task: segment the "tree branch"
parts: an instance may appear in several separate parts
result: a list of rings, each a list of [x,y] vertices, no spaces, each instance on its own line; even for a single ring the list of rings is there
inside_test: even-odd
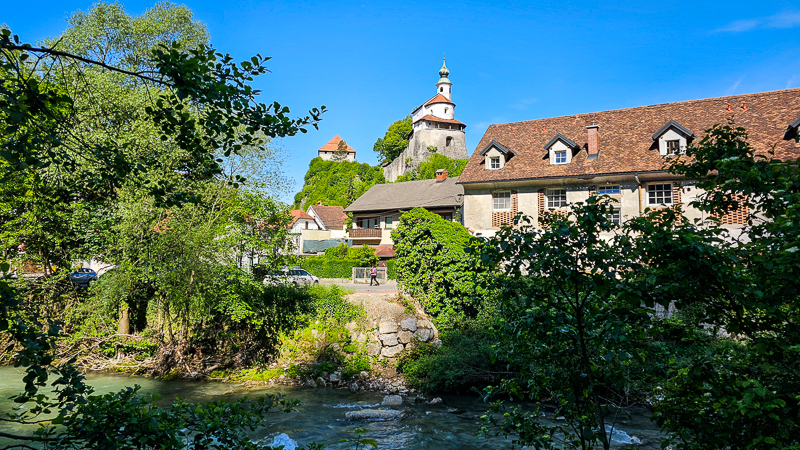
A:
[[[140,79],[166,86],[172,86],[168,82],[144,75],[142,73],[129,71],[100,62],[69,53],[49,48],[33,47],[27,44],[21,45],[15,45],[4,42],[0,42],[0,48],[46,54],[54,56],[64,57],[80,61],[105,68],[111,71],[133,76]]]

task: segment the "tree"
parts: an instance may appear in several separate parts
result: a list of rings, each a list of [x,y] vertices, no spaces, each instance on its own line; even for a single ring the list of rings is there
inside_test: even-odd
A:
[[[471,236],[461,224],[445,220],[438,215],[421,208],[415,208],[403,214],[398,226],[392,233],[396,254],[396,270],[398,281],[406,292],[417,299],[442,329],[463,326],[465,321],[478,318],[482,314],[491,314],[494,292],[485,287],[490,272],[478,268],[475,256],[464,251],[470,244]]]
[[[702,312],[700,321],[735,335],[744,347],[740,352],[724,351],[679,370],[661,389],[663,399],[655,404],[654,419],[667,431],[671,432],[672,442],[680,449],[707,449],[724,447],[734,449],[794,448],[800,444],[800,329],[800,208],[800,169],[797,161],[777,159],[773,153],[757,154],[747,141],[746,130],[731,124],[714,126],[700,142],[687,148],[686,155],[671,163],[669,171],[694,180],[706,193],[692,205],[710,214],[711,222],[694,224],[674,216],[660,224],[637,220],[632,229],[641,236],[633,251],[648,258],[634,276],[626,293],[641,296],[646,304],[668,304],[673,301],[678,309],[692,308]],[[719,219],[729,212],[745,206],[749,211],[748,226],[731,233],[719,224]]]
[[[505,434],[516,434],[516,443],[536,448],[552,448],[555,441],[570,448],[591,449],[598,443],[607,450],[619,416],[624,415],[627,366],[637,355],[631,353],[629,341],[644,338],[644,327],[647,316],[637,303],[632,304],[617,295],[620,274],[632,269],[628,255],[632,247],[629,237],[617,234],[606,240],[602,234],[614,231],[618,227],[607,218],[613,209],[604,200],[593,196],[586,204],[572,205],[570,216],[543,215],[541,229],[528,226],[517,228],[505,227],[494,237],[473,247],[479,251],[483,262],[502,271],[504,275],[496,281],[503,293],[495,327],[501,340],[496,347],[497,355],[520,368],[519,377],[507,379],[497,388],[489,389],[490,396],[505,393],[535,402],[538,406],[530,411],[514,407],[499,423],[491,414],[484,418]],[[544,400],[556,408],[550,413],[564,418],[564,422],[543,423],[539,418]],[[505,410],[501,402],[493,404],[493,413]]]
[[[311,160],[305,179],[302,190],[295,195],[293,208],[304,209],[309,205],[313,205],[321,202],[326,205],[347,207],[354,201],[375,184],[385,184],[382,168],[362,163],[344,161],[340,162],[332,161],[325,161],[318,157]]]
[[[379,138],[373,146],[373,150],[378,154],[378,158],[381,163],[394,161],[408,146],[408,137],[412,130],[412,117],[409,115],[404,118],[393,123],[389,126],[383,138]]]
[[[399,177],[394,181],[397,182],[430,179],[435,179],[437,170],[442,169],[448,171],[448,176],[455,177],[461,174],[468,161],[467,159],[452,159],[443,155],[434,153],[426,160],[422,162],[410,172]]]
[[[15,178],[17,192],[30,192],[36,202],[44,200],[50,181],[69,193],[56,199],[59,204],[83,206],[85,200],[116,201],[126,189],[151,199],[156,208],[148,217],[168,208],[202,209],[202,190],[195,187],[222,174],[222,158],[265,144],[264,139],[304,133],[309,125],[316,127],[324,107],[296,120],[289,117],[289,109],[276,102],[269,105],[257,102],[258,91],[251,87],[254,77],[266,72],[266,58],[257,56],[240,63],[202,43],[190,47],[157,30],[155,40],[139,47],[146,50],[143,58],[115,50],[128,43],[126,32],[138,24],[114,12],[120,5],[98,4],[96,12],[77,17],[81,20],[99,18],[121,26],[110,33],[109,52],[96,53],[102,46],[87,45],[87,49],[60,47],[60,41],[39,47],[23,43],[7,29],[0,30],[0,166],[2,179]],[[153,408],[148,399],[131,390],[95,397],[71,361],[55,364],[54,341],[61,331],[45,317],[28,316],[5,278],[0,284],[0,331],[17,344],[16,365],[25,367],[25,391],[13,399],[25,408],[10,413],[2,419],[19,423],[40,421],[43,413],[55,416],[33,434],[22,436],[1,432],[0,436],[14,440],[45,443],[52,448],[83,448],[104,445],[120,448],[183,448],[189,438],[197,448],[265,447],[251,442],[242,431],[262,423],[270,404],[233,406],[175,404],[170,411]],[[200,275],[194,267],[180,267],[181,255],[172,257],[172,269],[156,274],[168,281],[161,285],[170,290],[170,281]],[[63,208],[67,217],[62,235],[78,235],[81,216],[69,207]],[[196,287],[170,299],[179,310],[197,300],[201,289]],[[157,22],[169,16],[172,5],[160,4],[152,10]],[[79,243],[64,244],[64,262],[80,252]],[[167,222],[181,223],[199,215],[185,217],[174,212]],[[115,97],[132,99],[115,108],[114,102],[102,100]],[[13,205],[0,211],[16,211],[26,205]],[[232,187],[242,179],[223,180]],[[204,256],[192,255],[194,260],[203,262]],[[176,17],[187,17],[179,11]]]
[[[344,140],[340,140],[337,146],[337,150],[333,152],[332,160],[336,162],[340,162],[346,159],[348,154],[347,150],[348,146]]]

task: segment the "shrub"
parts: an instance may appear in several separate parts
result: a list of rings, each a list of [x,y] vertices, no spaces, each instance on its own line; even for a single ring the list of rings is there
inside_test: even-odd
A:
[[[396,280],[397,278],[396,265],[396,261],[395,259],[391,259],[386,262],[387,276],[388,279]]]
[[[492,363],[492,358],[494,338],[490,330],[469,326],[464,329],[444,331],[441,336],[443,342],[441,348],[430,344],[418,342],[400,354],[398,369],[405,377],[410,386],[423,392],[451,392],[470,389],[475,386],[485,386],[500,379],[500,373],[506,370],[506,363],[502,360]]]
[[[321,256],[303,257],[300,262],[300,266],[312,274],[320,278],[352,278],[352,267],[359,267],[359,263],[351,260],[331,260]]]
[[[472,238],[463,226],[420,208],[416,208],[403,215],[403,219],[392,233],[397,256],[395,269],[397,278],[409,295],[417,299],[441,329],[456,327],[465,320],[478,317],[483,309],[494,303],[493,292],[485,288],[489,274],[486,267],[477,267],[475,254],[465,252],[465,248],[469,246]]]

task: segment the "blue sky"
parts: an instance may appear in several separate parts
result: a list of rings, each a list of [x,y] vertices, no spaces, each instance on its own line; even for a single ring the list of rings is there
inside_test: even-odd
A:
[[[489,124],[709,97],[800,87],[800,5],[790,1],[660,2],[568,1],[541,3],[507,1],[301,2],[210,1],[196,0],[184,2],[208,27],[214,46],[242,60],[256,53],[274,57],[269,66],[272,72],[256,80],[265,102],[278,101],[298,116],[314,106],[328,106],[320,130],[281,141],[287,156],[283,169],[296,185],[281,197],[288,201],[300,187],[309,161],[318,149],[337,133],[357,150],[357,161],[376,164],[372,146],[392,122],[404,116],[433,95],[443,52],[447,54],[457,119],[467,124],[466,142],[471,154]],[[6,2],[0,9],[0,20],[27,42],[58,35],[66,26],[67,13],[92,6],[90,1]],[[152,2],[122,1],[130,14],[141,14]]]

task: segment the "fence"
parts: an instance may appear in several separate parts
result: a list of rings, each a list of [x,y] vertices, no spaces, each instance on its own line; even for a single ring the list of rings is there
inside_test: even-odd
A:
[[[370,275],[371,267],[352,267],[352,278],[354,283],[366,283],[370,282],[371,277]],[[387,267],[376,267],[377,271],[377,277],[376,277],[379,282],[387,282]]]

